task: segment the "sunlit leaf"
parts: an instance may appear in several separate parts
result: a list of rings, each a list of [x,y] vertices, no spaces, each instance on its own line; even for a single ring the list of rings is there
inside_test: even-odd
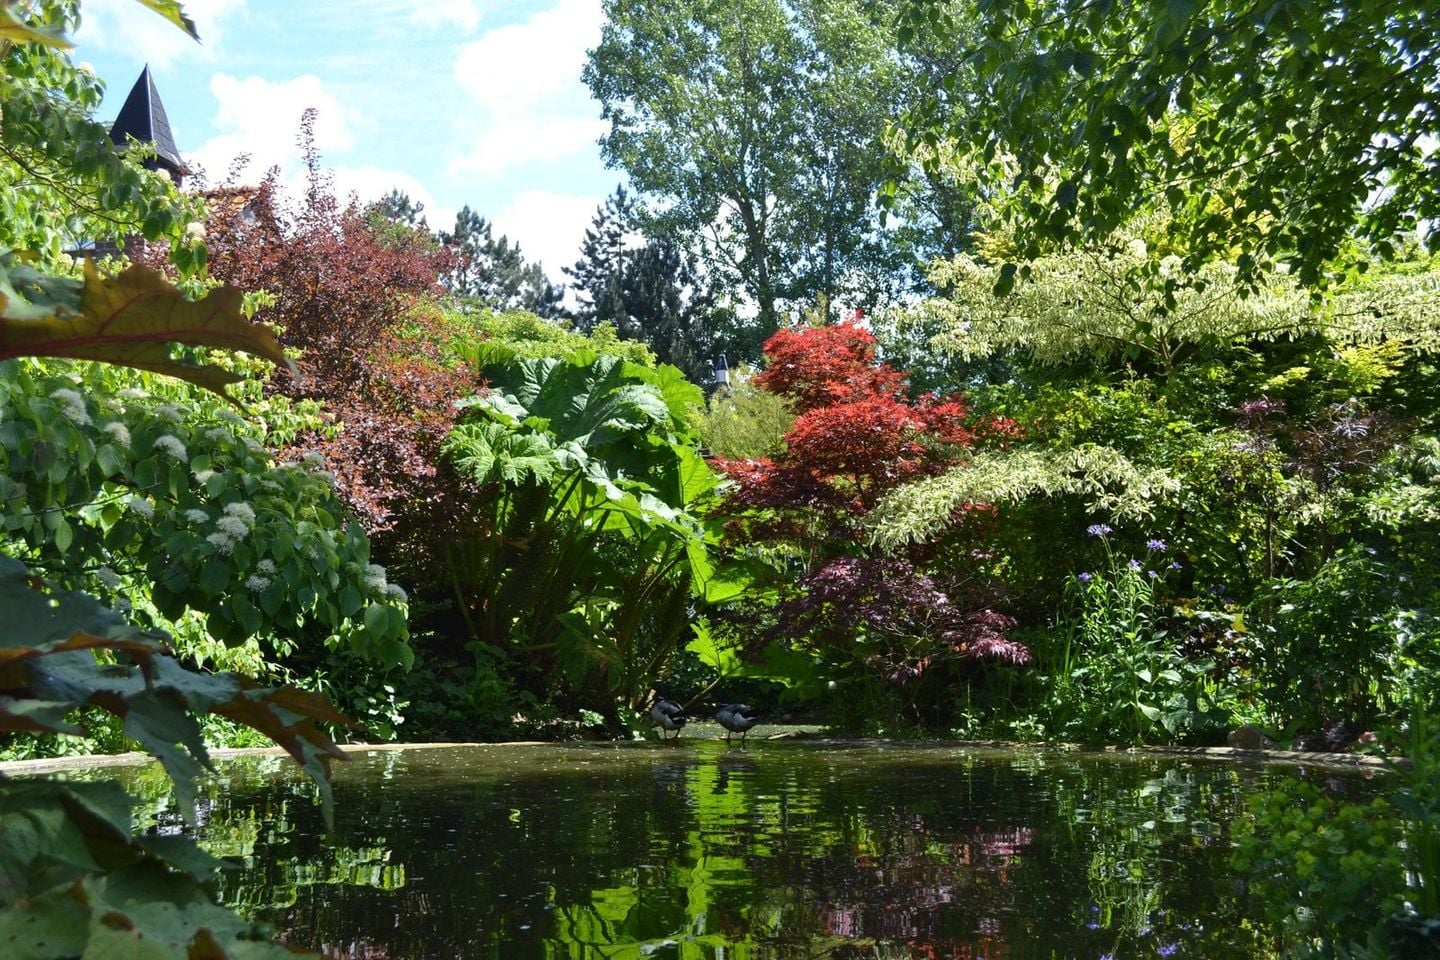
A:
[[[195,39],[200,39],[193,21],[184,11],[178,0],[136,0],[138,2],[154,11]]]
[[[39,43],[55,47],[66,48],[72,46],[60,30],[26,24],[16,13],[16,7],[8,5],[0,5],[0,42],[21,43]]]
[[[241,378],[220,368],[179,360],[172,356],[172,344],[230,349],[250,353],[289,367],[276,337],[266,328],[248,321],[241,312],[242,292],[229,286],[212,291],[202,300],[190,301],[156,272],[136,264],[114,279],[101,278],[93,264],[87,261],[84,282],[44,275],[12,259],[0,261],[0,359],[24,356],[50,356],[103,361],[174,376],[223,394],[224,386]]]

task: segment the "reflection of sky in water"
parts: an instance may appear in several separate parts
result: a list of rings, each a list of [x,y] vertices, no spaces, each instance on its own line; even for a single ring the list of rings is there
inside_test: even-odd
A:
[[[310,787],[272,757],[228,762],[202,795],[201,833],[208,848],[244,864],[220,882],[223,899],[278,926],[292,943],[324,946],[329,956],[359,958],[670,958],[716,960],[1027,958],[1252,957],[1258,945],[1239,931],[1247,906],[1228,867],[1230,823],[1257,785],[1296,774],[1289,770],[1110,756],[968,751],[950,747],[851,747],[763,743],[729,749],[717,741],[674,745],[510,746],[371,753],[335,767],[336,831],[327,836]],[[147,772],[130,783],[164,810]]]

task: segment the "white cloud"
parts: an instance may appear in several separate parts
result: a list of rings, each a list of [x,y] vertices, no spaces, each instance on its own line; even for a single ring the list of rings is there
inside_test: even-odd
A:
[[[493,29],[461,48],[453,71],[458,84],[476,104],[480,131],[469,151],[452,162],[454,172],[493,175],[539,160],[554,160],[590,148],[606,127],[580,78],[587,50],[598,44],[604,17],[599,0],[561,0],[556,6],[540,12],[523,22]]]
[[[77,44],[135,56],[158,70],[164,70],[181,61],[214,62],[224,35],[223,22],[245,12],[247,0],[187,0],[183,7],[194,22],[200,38],[199,44],[170,22],[132,0],[88,0],[83,4],[81,27],[75,38]]]
[[[315,142],[324,172],[333,179],[335,194],[344,201],[353,193],[362,203],[376,200],[396,188],[423,204],[432,225],[453,223],[454,210],[437,210],[432,194],[416,176],[371,165],[351,166],[328,163],[328,155],[352,149],[357,143],[353,128],[359,119],[357,112],[341,103],[317,76],[305,75],[282,81],[271,81],[258,77],[237,78],[219,73],[211,78],[211,89],[219,104],[213,124],[218,134],[197,149],[186,153],[186,160],[203,168],[212,186],[225,180],[234,161],[246,153],[251,159],[237,178],[240,184],[258,183],[273,166],[281,168],[281,186],[291,199],[304,195],[306,173],[298,138],[304,110],[316,108]]]
[[[244,180],[256,181],[273,165],[291,172],[300,165],[301,155],[298,140],[302,115],[307,108],[316,108],[315,145],[322,154],[349,149],[356,142],[351,129],[356,115],[331,94],[319,78],[309,74],[282,81],[271,81],[255,76],[240,79],[219,72],[211,78],[211,91],[220,104],[212,125],[219,132],[202,146],[185,152],[186,159],[203,167],[212,183],[223,180],[233,161],[244,153],[251,157]]]
[[[362,203],[375,202],[396,188],[424,206],[423,215],[432,229],[452,227],[456,212],[437,209],[432,194],[417,178],[407,173],[370,166],[356,167],[339,166],[328,170],[333,175],[336,195],[344,201],[353,193]]]
[[[481,20],[481,15],[473,0],[421,0],[410,16],[410,20],[421,26],[436,29],[453,26],[463,33],[467,34],[474,30]]]
[[[519,245],[527,261],[542,263],[548,276],[554,283],[563,280],[562,268],[573,265],[578,258],[584,233],[603,197],[568,194],[542,190],[530,190],[517,193],[510,202],[491,219],[496,235],[503,234]]]

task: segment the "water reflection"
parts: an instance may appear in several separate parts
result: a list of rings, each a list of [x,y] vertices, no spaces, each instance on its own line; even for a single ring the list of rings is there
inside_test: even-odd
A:
[[[320,945],[335,958],[673,958],[717,960],[943,958],[1255,957],[1269,952],[1246,920],[1244,900],[1227,868],[1230,823],[1258,783],[1293,774],[1280,770],[1089,756],[757,743],[742,751],[708,742],[676,745],[500,747],[367,754],[335,768],[336,830],[327,835],[307,787],[286,767],[270,760],[229,762],[204,799],[201,836],[209,848],[244,864],[221,881],[221,898],[275,924],[293,944]]]

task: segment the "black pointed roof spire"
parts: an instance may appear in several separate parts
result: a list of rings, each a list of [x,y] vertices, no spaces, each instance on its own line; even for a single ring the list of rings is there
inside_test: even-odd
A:
[[[165,170],[177,180],[187,172],[174,141],[167,115],[153,81],[147,63],[127,97],[111,129],[111,140],[122,149],[130,139],[155,145],[156,155],[153,165]]]

